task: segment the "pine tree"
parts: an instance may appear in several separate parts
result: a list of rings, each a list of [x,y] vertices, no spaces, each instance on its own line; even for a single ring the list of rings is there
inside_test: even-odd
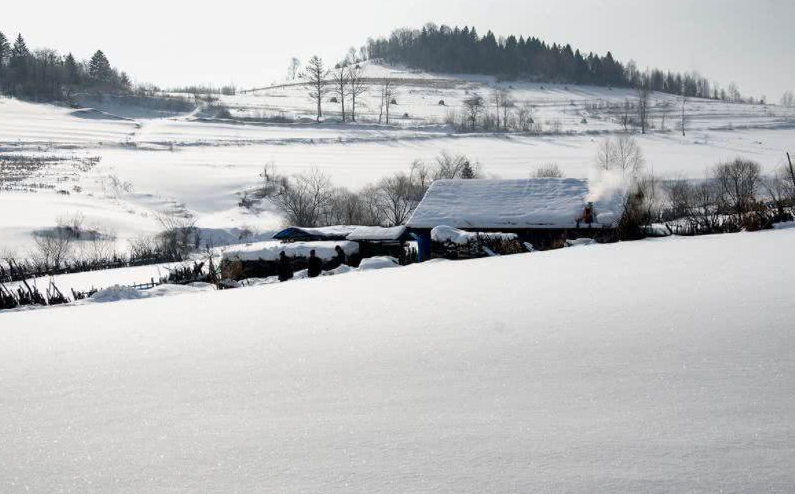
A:
[[[132,87],[132,83],[128,76],[126,72],[122,72],[119,79],[119,84],[121,85],[122,89],[128,90]]]
[[[23,71],[27,68],[30,56],[30,52],[27,47],[25,42],[21,34],[19,34],[11,50],[9,60],[9,67],[13,68],[16,71]]]
[[[0,86],[1,86],[5,76],[5,65],[7,64],[10,53],[11,48],[9,43],[7,39],[4,34],[0,31]]]
[[[71,85],[78,84],[80,79],[79,68],[75,59],[71,52],[64,58],[64,65],[66,76],[66,82]]]
[[[12,84],[12,93],[17,93],[17,86],[21,86],[28,82],[28,75],[31,55],[21,34],[19,34],[11,50],[8,65],[10,74],[8,79]]]
[[[106,56],[101,50],[97,50],[90,60],[88,70],[89,76],[95,83],[104,83],[109,82],[112,74],[112,70],[109,62]]]

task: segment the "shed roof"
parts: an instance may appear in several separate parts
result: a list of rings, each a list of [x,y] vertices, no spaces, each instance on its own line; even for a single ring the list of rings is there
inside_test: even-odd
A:
[[[269,261],[278,260],[280,252],[284,251],[287,257],[308,257],[311,250],[315,250],[316,256],[324,260],[330,260],[337,255],[335,248],[339,245],[348,256],[358,253],[358,244],[350,241],[327,241],[282,243],[277,241],[264,241],[228,250],[223,253],[223,260],[258,261],[258,260]]]
[[[409,239],[406,226],[387,227],[379,227],[369,226],[367,227],[357,227],[352,233],[347,236],[347,240],[356,241],[385,242],[390,241],[394,242]]]
[[[590,195],[588,182],[580,179],[532,178],[507,180],[483,179],[457,180],[438,180],[433,183],[407,223],[410,228],[426,229],[444,225],[465,229],[520,229],[575,228]],[[597,226],[612,226],[617,221],[620,201],[614,200],[596,201],[594,207],[597,217]]]
[[[289,240],[294,241],[298,240],[307,241],[338,240],[343,240],[357,228],[357,226],[345,225],[336,225],[338,226],[318,227],[311,228],[309,227],[303,227],[291,226],[283,230],[276,233],[272,238],[278,240]]]

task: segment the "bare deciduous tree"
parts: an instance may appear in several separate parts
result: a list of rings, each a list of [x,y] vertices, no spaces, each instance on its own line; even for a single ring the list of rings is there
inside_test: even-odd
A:
[[[520,131],[526,132],[530,130],[533,123],[534,123],[533,114],[533,108],[530,104],[526,103],[518,107],[517,114],[517,124]]]
[[[448,179],[466,179],[479,178],[481,174],[479,163],[472,163],[466,155],[451,155],[446,151],[442,151],[436,159],[436,165],[432,174],[433,180]]]
[[[317,120],[319,123],[322,116],[322,101],[324,96],[328,93],[330,89],[327,85],[326,79],[328,72],[322,60],[318,56],[313,56],[308,63],[306,71],[306,75],[310,89],[308,95],[311,100],[317,103]]]
[[[511,109],[516,105],[509,90],[501,89],[494,93],[494,100],[497,111],[497,127],[499,128],[501,123],[504,131],[508,131],[508,119]]]
[[[157,245],[159,252],[170,260],[179,261],[186,260],[191,253],[199,249],[201,241],[201,237],[200,232],[196,225],[196,220],[191,216],[182,215],[174,212],[157,215],[157,219],[163,230],[157,236]]]
[[[638,96],[637,101],[637,111],[638,123],[641,129],[641,133],[645,134],[648,121],[649,88],[645,82],[639,85],[637,89]]]
[[[671,103],[667,101],[658,104],[658,111],[660,115],[661,124],[659,129],[662,131],[666,131],[666,120],[669,116],[671,112]]]
[[[782,167],[777,169],[769,176],[760,177],[759,184],[769,196],[772,203],[775,207],[780,220],[784,220],[787,216],[786,211],[786,207],[791,204],[793,196],[793,189],[788,169]]]
[[[475,94],[464,100],[464,107],[467,115],[467,119],[470,123],[472,131],[476,129],[477,121],[478,117],[482,114],[484,106],[484,101],[482,97],[477,94]]]
[[[681,97],[681,115],[679,125],[683,137],[686,136],[687,119],[686,110],[687,97],[683,94]]]
[[[299,69],[301,64],[299,58],[293,57],[290,62],[288,66],[288,80],[295,80],[298,74]]]
[[[384,215],[385,222],[391,226],[396,225],[400,225],[406,222],[410,216],[417,203],[413,191],[414,186],[410,176],[402,172],[398,172],[391,176],[383,179],[378,183],[379,201],[379,205]]]
[[[331,182],[328,176],[316,168],[307,173],[297,175],[286,181],[279,192],[272,199],[282,212],[290,224],[298,226],[311,227],[318,226],[329,205],[332,198],[333,190]]]
[[[73,238],[67,233],[57,230],[53,232],[45,232],[33,236],[36,249],[33,257],[36,262],[45,266],[53,268],[60,268],[72,253],[72,242]]]
[[[622,134],[614,138],[605,138],[600,144],[597,151],[597,163],[600,168],[607,170],[620,170],[625,177],[635,177],[641,172],[645,165],[645,160],[642,150],[634,138],[627,134]]]
[[[761,172],[761,168],[758,163],[737,157],[734,161],[718,164],[713,171],[713,175],[722,195],[723,201],[727,208],[741,216],[752,209],[753,205],[756,201],[756,195]]]
[[[543,165],[542,165],[535,169],[532,176],[535,178],[564,178],[564,173],[556,163],[548,163]]]
[[[629,132],[629,125],[631,121],[631,115],[632,105],[629,100],[625,100],[622,109],[620,116],[620,120],[622,125],[625,132]]]
[[[395,83],[392,79],[386,78],[382,80],[381,93],[381,101],[379,117],[379,123],[381,123],[385,114],[385,123],[389,126],[390,116],[390,109],[393,102],[396,91]]]
[[[349,93],[348,82],[349,84],[348,71],[343,67],[338,67],[332,74],[333,88],[332,90],[337,96],[341,105],[341,111],[342,121],[346,122],[345,100]]]
[[[348,79],[349,86],[348,91],[351,97],[351,120],[355,122],[356,120],[356,105],[357,97],[366,93],[367,89],[363,75],[363,70],[357,67],[349,68]]]

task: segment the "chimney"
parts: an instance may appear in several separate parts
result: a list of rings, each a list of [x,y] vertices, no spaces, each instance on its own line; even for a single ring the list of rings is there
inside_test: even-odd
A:
[[[584,208],[582,218],[583,222],[588,225],[591,225],[595,220],[593,208],[593,202],[588,202]]]

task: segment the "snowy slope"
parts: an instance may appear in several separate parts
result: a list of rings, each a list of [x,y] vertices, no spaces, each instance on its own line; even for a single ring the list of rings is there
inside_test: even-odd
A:
[[[228,291],[0,315],[0,472],[2,492],[200,492],[217,493],[284,492],[792,492],[795,488],[795,420],[795,336],[792,331],[795,229],[771,232],[638,242],[471,261],[437,263]]]
[[[117,233],[119,250],[125,250],[129,238],[158,230],[156,215],[172,210],[192,214],[201,227],[217,229],[244,228],[267,232],[281,227],[282,219],[267,202],[256,213],[238,207],[242,192],[258,185],[263,167],[271,163],[280,174],[302,173],[316,167],[329,174],[337,185],[358,189],[398,170],[406,170],[414,160],[432,161],[440,152],[461,153],[481,163],[485,174],[505,178],[527,178],[538,166],[556,162],[569,178],[587,178],[602,137],[621,130],[615,111],[628,99],[634,98],[632,91],[615,88],[510,82],[500,84],[491,77],[426,73],[364,64],[365,76],[373,88],[358,100],[359,123],[339,123],[339,105],[325,103],[326,123],[306,123],[313,110],[305,85],[290,84],[222,98],[234,117],[261,119],[280,117],[294,118],[296,123],[200,119],[198,111],[163,117],[160,112],[133,111],[111,106],[99,108],[106,113],[0,98],[0,157],[19,155],[69,159],[99,159],[95,168],[65,178],[42,170],[29,178],[28,182],[46,185],[36,194],[3,191],[3,171],[0,165],[0,211],[14,210],[16,214],[0,216],[0,253],[10,250],[22,255],[31,251],[33,230],[54,226],[58,216],[82,212],[100,227]],[[656,174],[699,178],[718,161],[741,156],[759,161],[767,171],[776,167],[795,141],[795,110],[769,105],[741,105],[703,100],[688,101],[689,132],[685,138],[673,130],[677,111],[670,110],[666,123],[667,132],[660,132],[662,105],[678,103],[669,95],[652,95],[653,134],[637,137],[649,164]],[[457,134],[445,122],[448,113],[460,111],[462,102],[476,91],[488,101],[496,89],[511,87],[518,106],[532,106],[535,121],[543,127],[543,135]],[[377,124],[380,102],[377,84],[385,75],[399,80],[391,127]],[[102,185],[112,177],[131,184],[131,192],[109,197]],[[57,190],[79,186],[84,191],[59,196]],[[117,118],[114,113],[136,118]]]

